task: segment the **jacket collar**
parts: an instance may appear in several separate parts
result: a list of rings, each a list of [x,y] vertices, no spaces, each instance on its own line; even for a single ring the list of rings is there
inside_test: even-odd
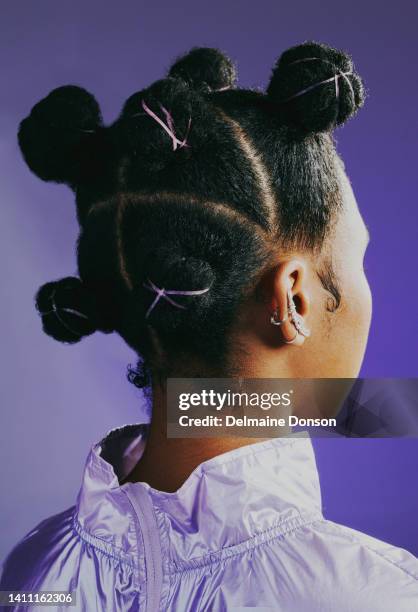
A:
[[[150,499],[162,537],[171,548],[171,555],[181,560],[185,560],[240,543],[270,530],[280,525],[284,527],[321,517],[321,497],[318,474],[312,444],[307,434],[285,438],[274,438],[229,451],[202,463],[194,470],[176,493],[167,493],[154,489],[145,483],[127,483],[121,486],[118,482],[128,475],[140,458],[145,448],[148,426],[142,422],[113,429],[99,442],[93,445],[87,459],[76,507],[76,519],[83,530],[127,554],[137,554],[138,545],[135,533],[135,521],[124,488],[143,487]]]

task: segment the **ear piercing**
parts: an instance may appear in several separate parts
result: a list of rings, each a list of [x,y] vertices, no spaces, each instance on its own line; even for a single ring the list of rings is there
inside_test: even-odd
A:
[[[287,344],[293,344],[296,340],[297,339],[299,334],[297,330],[293,339],[289,341],[284,340],[284,343]]]
[[[287,313],[284,319],[279,319],[278,310],[275,310],[271,316],[270,319],[271,324],[278,326],[282,325],[286,321],[290,318],[296,330],[295,336],[292,340],[288,341],[283,341],[287,344],[293,344],[296,340],[299,334],[300,334],[306,337],[310,337],[310,330],[307,329],[304,323],[303,319],[297,312],[295,304],[290,290],[289,289],[287,294],[288,302],[288,308]]]
[[[270,319],[271,324],[276,325],[274,326],[279,326],[287,320],[288,320],[288,316],[281,320],[278,317],[278,312],[276,309],[271,316]]]
[[[302,317],[297,313],[295,304],[291,293],[288,289],[288,314],[298,333],[306,337],[310,337],[310,330],[307,329],[305,325]]]

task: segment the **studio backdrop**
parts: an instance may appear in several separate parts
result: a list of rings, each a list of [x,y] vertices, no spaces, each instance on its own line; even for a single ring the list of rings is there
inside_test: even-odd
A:
[[[40,285],[52,279],[77,273],[74,246],[78,231],[73,195],[66,186],[44,184],[30,173],[20,157],[16,136],[19,122],[39,99],[58,86],[73,82],[92,91],[100,103],[107,123],[114,120],[128,96],[164,75],[171,60],[194,45],[220,47],[238,64],[240,84],[247,87],[266,87],[274,61],[285,48],[312,38],[349,51],[364,78],[368,93],[367,105],[348,129],[336,130],[338,145],[372,239],[365,262],[374,300],[373,321],[362,377],[416,377],[418,364],[417,319],[418,302],[416,234],[418,224],[416,154],[416,128],[417,82],[413,75],[417,49],[417,6],[409,0],[338,3],[328,0],[318,3],[305,0],[296,3],[279,0],[198,2],[190,0],[162,3],[127,0],[123,2],[39,0],[35,2],[2,3],[0,26],[1,97],[0,106],[1,290],[1,370],[0,457],[1,471],[0,532],[0,559],[36,522],[71,505],[79,487],[83,465],[91,444],[115,426],[141,420],[144,408],[141,393],[126,381],[126,368],[136,357],[116,335],[95,334],[76,346],[65,346],[44,335],[34,307],[34,295]],[[325,516],[418,554],[418,488],[416,484],[418,440],[317,440],[314,445],[322,481]]]

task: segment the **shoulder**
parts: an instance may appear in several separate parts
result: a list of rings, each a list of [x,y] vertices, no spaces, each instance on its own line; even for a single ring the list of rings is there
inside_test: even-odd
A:
[[[395,610],[399,612],[416,610],[418,598],[418,559],[409,552],[356,530],[324,519],[312,525],[312,548],[317,551],[318,561],[322,564],[323,570],[328,573],[336,591],[349,594],[351,601],[350,610],[364,609],[373,610]]]
[[[326,536],[340,548],[344,550],[345,548],[361,552],[363,558],[373,560],[375,565],[382,566],[388,572],[392,572],[400,576],[409,576],[418,585],[418,559],[413,554],[402,548],[400,548],[359,531],[328,520],[326,520],[318,524],[317,529]]]
[[[93,608],[96,604],[96,591],[91,586],[96,583],[104,609],[119,609],[118,605],[123,603],[122,609],[134,609],[139,596],[136,587],[136,567],[128,562],[128,554],[123,559],[111,542],[103,540],[85,531],[78,522],[76,507],[73,506],[42,521],[20,540],[7,556],[1,568],[0,591],[73,591]],[[119,604],[114,603],[117,598]]]
[[[52,516],[42,521],[23,537],[7,556],[2,566],[0,585],[0,590],[20,590],[34,588],[41,583],[51,568],[63,558],[67,549],[74,546],[74,532],[73,525],[75,508],[74,506],[62,512]]]
[[[0,590],[11,591],[59,591],[75,593],[76,601],[82,601],[85,609],[112,610],[139,609],[143,596],[136,584],[136,568],[114,554],[113,544],[102,540],[83,531],[77,520],[76,508],[74,506],[44,520],[27,534],[11,551],[4,562],[0,580]]]

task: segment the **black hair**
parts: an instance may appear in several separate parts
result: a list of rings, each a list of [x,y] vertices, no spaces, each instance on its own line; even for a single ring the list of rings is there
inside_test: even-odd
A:
[[[151,370],[164,367],[167,372],[173,362],[196,357],[221,368],[226,358],[230,327],[242,302],[255,292],[257,282],[272,260],[272,254],[293,247],[315,250],[320,248],[341,205],[339,161],[331,132],[355,113],[364,101],[364,87],[348,55],[323,44],[308,42],[287,50],[275,64],[266,92],[236,88],[236,71],[231,61],[217,49],[196,48],[177,60],[165,78],[130,96],[114,124],[104,127],[98,103],[90,93],[77,86],[60,87],[36,104],[19,128],[19,144],[28,166],[39,178],[68,184],[75,191],[80,233],[77,245],[79,279],[71,276],[45,285],[37,292],[36,305],[42,317],[44,331],[59,341],[73,343],[97,330],[119,333]],[[156,295],[163,288],[169,291],[205,291],[197,295]],[[144,385],[146,377],[131,372],[132,381]],[[325,288],[332,291],[331,276],[328,270]]]

